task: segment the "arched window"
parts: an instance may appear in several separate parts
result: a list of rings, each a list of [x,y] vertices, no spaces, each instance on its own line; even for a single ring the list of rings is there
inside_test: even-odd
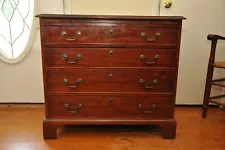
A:
[[[34,19],[34,1],[36,0],[0,0],[0,59],[7,62],[17,62],[21,57],[25,55],[31,47],[28,45],[31,45],[30,41],[31,39],[31,35]]]

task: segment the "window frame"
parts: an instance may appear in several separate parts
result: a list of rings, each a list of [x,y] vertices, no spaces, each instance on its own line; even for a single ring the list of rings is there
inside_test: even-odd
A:
[[[0,61],[5,62],[3,63],[14,64],[19,63],[23,61],[29,54],[31,51],[34,44],[36,40],[36,36],[38,27],[38,21],[35,17],[35,14],[38,12],[39,8],[39,4],[38,0],[34,0],[34,4],[33,19],[31,28],[30,32],[26,46],[25,46],[23,51],[18,57],[14,58],[9,58],[4,55],[5,54],[0,53]]]

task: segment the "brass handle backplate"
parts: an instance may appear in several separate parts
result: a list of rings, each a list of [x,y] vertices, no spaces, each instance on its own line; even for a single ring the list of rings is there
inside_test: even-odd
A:
[[[111,56],[115,54],[114,53],[111,49],[109,52],[109,56],[110,54]]]
[[[113,79],[113,74],[109,74],[109,78],[110,80]]]
[[[65,38],[65,40],[70,41],[76,41],[78,37],[82,35],[83,34],[79,31],[77,31],[76,35],[73,37],[69,37],[67,32],[66,31],[62,31],[61,34],[61,36]]]
[[[144,111],[142,112],[148,114],[153,112],[155,110],[156,106],[156,104],[153,104],[149,110],[143,110],[145,109],[142,104],[138,104],[138,108],[142,111]]]
[[[68,79],[65,78],[64,80],[64,84],[68,86],[66,87],[72,88],[76,88],[82,83],[82,79],[79,79],[76,81],[76,85],[72,85],[70,84]]]
[[[142,32],[141,35],[141,37],[145,39],[149,42],[152,42],[158,39],[159,37],[160,39],[161,34],[160,33],[156,33],[154,37],[153,38],[149,38],[147,34],[148,33]]]
[[[111,97],[108,101],[109,104],[112,104],[112,100]]]
[[[67,55],[68,54],[62,54],[61,58],[63,58],[61,59],[65,61],[69,64],[73,64],[78,63],[76,62],[82,58],[82,55],[81,54],[77,54],[75,58],[75,61],[68,61],[69,59]]]
[[[109,30],[109,33],[111,36],[114,35],[114,30],[110,29],[112,30]]]
[[[77,113],[83,106],[84,105],[80,104],[76,107],[76,110],[72,110],[69,104],[65,104],[64,107],[66,109],[71,113]]]
[[[151,65],[155,64],[158,59],[159,59],[159,55],[155,55],[154,59],[155,60],[151,62],[147,61],[147,59],[145,55],[140,55],[140,58],[145,61],[145,62],[147,65]]]
[[[156,84],[158,84],[159,81],[157,79],[153,79],[152,84],[150,85],[146,84],[144,80],[142,79],[140,79],[139,82],[141,84],[145,84],[145,89],[153,89],[154,88]]]

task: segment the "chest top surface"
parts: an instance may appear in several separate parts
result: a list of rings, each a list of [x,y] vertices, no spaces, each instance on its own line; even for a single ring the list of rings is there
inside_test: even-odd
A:
[[[141,16],[123,15],[86,15],[70,14],[72,15],[66,14],[39,14],[34,17],[50,19],[90,19],[97,20],[101,19],[112,20],[185,20],[186,18],[182,16]]]

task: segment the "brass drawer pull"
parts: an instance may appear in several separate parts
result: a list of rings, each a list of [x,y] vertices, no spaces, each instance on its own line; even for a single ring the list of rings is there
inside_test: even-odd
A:
[[[140,58],[145,61],[145,62],[147,65],[151,65],[155,64],[158,59],[159,59],[159,55],[155,55],[154,60],[155,61],[151,62],[147,61],[147,59],[145,55],[140,55]]]
[[[153,38],[149,38],[147,34],[144,32],[142,32],[141,35],[141,37],[145,39],[149,42],[152,42],[156,40],[161,36],[160,33],[156,33],[154,37]]]
[[[67,55],[68,54],[62,54],[62,58],[61,56],[62,60],[63,60],[67,62],[69,64],[73,64],[78,63],[76,62],[82,58],[82,55],[81,54],[77,54],[76,59],[75,57],[75,61],[68,61],[69,59]]]
[[[152,85],[151,86],[146,84],[145,87],[147,89],[153,89],[154,88],[156,84],[158,84],[159,81],[156,79],[155,78],[152,82]],[[145,84],[145,81],[142,79],[140,79],[139,82],[141,84]]]
[[[70,85],[69,81],[67,81],[69,80],[65,78],[64,80],[64,84],[68,86],[70,88],[76,88],[82,83],[82,79],[78,79],[76,82],[76,85]]]
[[[147,113],[147,114],[151,113],[155,110],[156,106],[156,104],[153,104],[150,109],[151,110],[146,110],[148,111],[144,110],[143,113]],[[138,108],[141,110],[145,109],[144,108],[142,104],[138,104]]]
[[[65,104],[64,107],[66,109],[71,113],[76,113],[84,106],[81,104],[79,104],[76,109],[77,110],[72,110],[70,106],[68,105],[70,104]]]
[[[76,35],[73,37],[68,37],[68,35],[66,31],[62,31],[61,34],[61,36],[65,38],[65,40],[69,41],[73,41],[77,40],[78,37],[82,35],[83,34],[79,31],[77,31]]]

